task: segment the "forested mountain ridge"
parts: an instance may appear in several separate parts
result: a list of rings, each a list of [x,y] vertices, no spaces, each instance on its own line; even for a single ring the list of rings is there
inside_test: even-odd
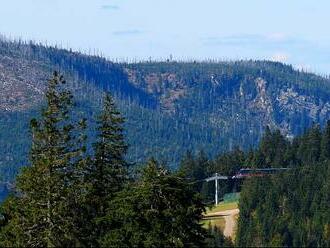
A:
[[[126,69],[130,81],[147,92],[156,96],[160,103],[162,109],[166,112],[172,114],[181,114],[186,113],[199,115],[204,113],[211,125],[219,127],[219,123],[225,124],[242,123],[244,116],[250,116],[258,115],[263,125],[270,125],[281,129],[289,134],[296,134],[303,125],[297,125],[297,120],[302,117],[301,121],[312,121],[324,123],[329,113],[330,108],[329,99],[330,87],[329,80],[312,74],[303,73],[296,71],[291,67],[278,63],[263,61],[241,61],[237,62],[203,63],[179,63],[175,62],[161,63],[151,63],[129,64]],[[228,123],[229,117],[233,121]],[[300,112],[304,112],[301,117]],[[305,118],[311,120],[303,120]]]
[[[1,172],[6,179],[11,179],[16,173],[18,168],[26,164],[27,153],[29,145],[28,132],[28,121],[41,106],[47,78],[55,68],[65,74],[77,99],[77,104],[82,114],[89,118],[99,111],[102,90],[110,90],[114,96],[121,111],[126,118],[127,141],[130,145],[128,156],[132,161],[142,161],[151,156],[156,156],[172,165],[176,164],[183,153],[188,149],[195,151],[203,149],[211,156],[225,150],[230,150],[237,145],[244,149],[257,144],[266,125],[280,129],[282,133],[289,136],[299,134],[314,122],[323,125],[330,116],[330,80],[313,74],[296,71],[292,67],[279,63],[263,61],[213,62],[173,62],[113,63],[101,57],[84,55],[80,53],[30,43],[2,41],[0,45],[0,158]],[[93,132],[93,121],[89,120],[90,132]]]

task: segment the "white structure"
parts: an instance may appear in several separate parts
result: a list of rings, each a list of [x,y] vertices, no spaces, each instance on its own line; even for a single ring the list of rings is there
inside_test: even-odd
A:
[[[215,204],[218,205],[218,180],[226,180],[229,178],[226,176],[222,176],[217,174],[219,173],[214,173],[216,174],[212,177],[206,179],[204,180],[208,182],[213,181],[215,181]]]

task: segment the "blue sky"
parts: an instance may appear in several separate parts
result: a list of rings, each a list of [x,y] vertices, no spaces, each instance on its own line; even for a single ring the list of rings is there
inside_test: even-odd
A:
[[[265,59],[281,61],[316,72],[330,74],[330,30],[328,26],[330,22],[330,0],[188,0],[2,0],[0,11],[0,33],[9,37],[27,39],[61,45],[65,48],[71,48],[89,53],[99,52],[112,59],[138,60],[151,58],[156,59],[166,59],[172,54],[175,59],[255,59]]]

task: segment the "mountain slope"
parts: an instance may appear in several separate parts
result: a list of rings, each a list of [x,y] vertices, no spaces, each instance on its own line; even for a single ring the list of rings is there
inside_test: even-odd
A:
[[[292,67],[278,63],[263,61],[247,61],[212,63],[208,62],[181,63],[177,62],[150,62],[131,64],[122,63],[117,64],[100,57],[85,55],[66,50],[16,42],[0,41],[0,171],[5,179],[13,179],[19,167],[26,165],[29,145],[28,121],[42,106],[45,83],[52,71],[56,69],[64,73],[76,98],[79,114],[89,117],[90,136],[93,137],[94,117],[100,107],[103,90],[110,90],[116,98],[118,105],[126,118],[127,141],[130,145],[128,158],[132,161],[140,162],[152,155],[175,166],[183,153],[188,149],[195,150],[203,149],[210,155],[214,155],[221,151],[231,149],[235,146],[247,149],[257,143],[266,125],[279,129],[288,136],[302,133],[313,121],[324,125],[325,121],[330,118],[330,83],[328,79],[312,74],[295,71]]]

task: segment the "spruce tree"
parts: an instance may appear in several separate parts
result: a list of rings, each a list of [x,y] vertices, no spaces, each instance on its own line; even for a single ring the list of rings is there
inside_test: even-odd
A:
[[[187,179],[193,182],[197,181],[201,181],[200,183],[196,183],[193,187],[195,191],[200,192],[202,188],[203,185],[202,180],[206,178],[210,163],[204,151],[200,151],[195,159],[191,151],[187,151],[185,155],[181,161],[179,171],[177,171]]]
[[[118,110],[110,93],[106,93],[104,100],[104,103],[102,113],[98,116],[97,125],[97,141],[94,145],[94,158],[87,174],[86,180],[89,185],[88,197],[89,213],[90,211],[89,217],[92,222],[90,227],[92,227],[89,234],[91,235],[91,244],[95,244],[98,237],[103,234],[110,228],[112,227],[103,225],[98,220],[105,216],[106,211],[108,207],[108,203],[114,196],[114,194],[122,189],[124,184],[127,179],[127,165],[125,158],[128,146],[126,144],[124,138],[123,130],[124,119]]]
[[[76,235],[79,231],[75,225],[75,214],[72,210],[71,205],[77,205],[77,200],[72,192],[74,192],[74,176],[79,158],[84,150],[76,147],[77,141],[74,133],[75,127],[70,115],[70,111],[72,106],[72,94],[66,89],[64,77],[55,72],[52,79],[48,81],[48,88],[46,93],[47,105],[43,110],[40,119],[33,119],[31,122],[32,144],[30,155],[31,166],[25,167],[17,178],[17,186],[18,194],[8,200],[5,212],[8,217],[8,222],[5,228],[1,229],[1,236],[6,245],[15,246],[44,246],[48,247],[61,246],[76,246],[81,245]]]
[[[310,129],[308,137],[308,149],[306,155],[306,162],[311,164],[316,162],[319,161],[321,152],[321,138],[322,140],[321,130],[319,125],[315,125]]]
[[[185,177],[190,180],[196,180],[194,172],[195,172],[196,162],[194,156],[191,151],[188,150],[183,157],[180,163],[179,169],[179,173],[180,173]]]
[[[265,131],[265,133],[260,143],[260,144],[259,148],[256,154],[256,163],[257,167],[283,167],[285,158],[285,154],[287,145],[287,142],[279,130],[271,131],[269,127],[267,127]]]
[[[116,198],[112,201],[105,220],[109,225],[115,227],[105,235],[101,240],[102,246],[107,247],[201,247],[205,245],[206,231],[201,227],[200,220],[205,209],[200,197],[192,190],[187,180],[169,172],[152,159],[143,170],[141,178],[133,184],[121,191]]]

